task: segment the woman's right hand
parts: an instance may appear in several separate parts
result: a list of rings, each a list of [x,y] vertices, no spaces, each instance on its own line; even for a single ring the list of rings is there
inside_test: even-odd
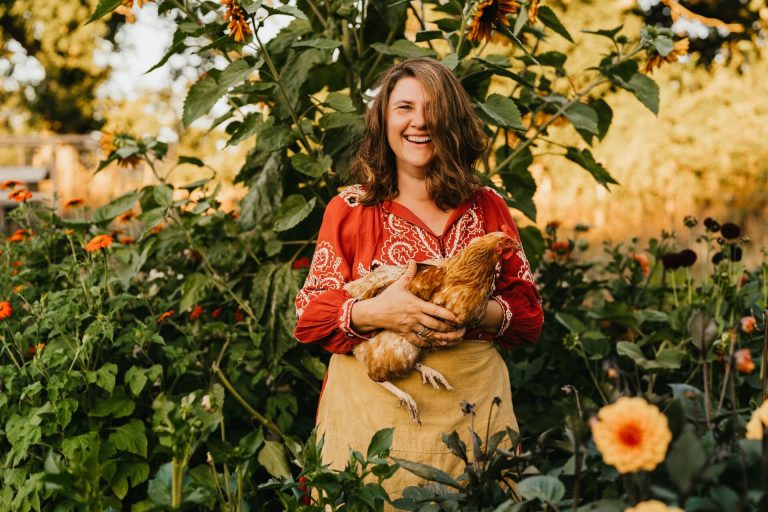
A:
[[[455,327],[458,320],[449,310],[421,299],[407,290],[408,286],[415,276],[417,267],[415,261],[410,260],[405,274],[376,297],[355,303],[352,309],[351,327],[358,332],[368,332],[378,329],[385,329],[402,335],[415,345],[425,347],[455,345],[461,341],[466,329]]]

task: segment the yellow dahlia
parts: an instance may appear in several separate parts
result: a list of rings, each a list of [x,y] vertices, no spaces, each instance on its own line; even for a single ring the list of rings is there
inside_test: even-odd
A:
[[[684,512],[680,508],[668,506],[660,501],[654,500],[650,500],[648,501],[644,501],[639,503],[633,507],[626,510],[625,512]]]
[[[763,431],[765,427],[768,427],[768,400],[767,400],[753,412],[751,418],[747,424],[746,439],[762,440],[763,436]]]
[[[621,473],[628,473],[640,470],[653,470],[665,457],[672,435],[669,429],[667,418],[658,409],[641,398],[621,397],[616,402],[602,408],[592,420],[590,424],[595,444],[606,463],[614,466]]]
[[[484,0],[478,3],[474,17],[467,28],[470,30],[467,39],[473,41],[486,40],[490,38],[494,25],[502,24],[508,27],[511,25],[506,15],[516,13],[521,5],[516,0]]]

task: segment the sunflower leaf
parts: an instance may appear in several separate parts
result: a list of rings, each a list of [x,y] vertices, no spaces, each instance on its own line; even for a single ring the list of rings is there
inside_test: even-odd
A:
[[[93,22],[97,20],[116,9],[122,2],[122,0],[101,0],[95,11],[89,19],[86,24]]]
[[[538,15],[540,21],[546,26],[570,42],[574,43],[573,39],[566,28],[561,23],[552,9],[547,6],[541,6]]]
[[[513,100],[499,94],[490,94],[486,100],[486,102],[479,105],[483,112],[490,116],[497,125],[507,128],[524,129],[521,116],[519,111]]]
[[[589,172],[595,179],[599,183],[607,188],[607,184],[618,184],[618,183],[601,164],[597,162],[591,152],[587,149],[578,150],[573,147],[569,147],[565,156],[568,160],[573,161]]]

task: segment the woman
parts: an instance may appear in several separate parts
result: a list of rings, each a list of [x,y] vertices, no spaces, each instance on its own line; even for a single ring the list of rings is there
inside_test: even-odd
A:
[[[462,463],[442,443],[441,434],[456,430],[467,441],[469,421],[458,407],[462,399],[477,405],[478,417],[485,423],[494,396],[502,397],[502,407],[493,413],[492,432],[517,426],[512,408],[508,370],[491,342],[496,341],[502,348],[536,342],[543,320],[539,296],[523,251],[504,263],[481,325],[454,327],[452,312],[413,296],[406,288],[415,271],[416,261],[452,256],[477,237],[515,224],[502,197],[482,185],[474,167],[487,147],[487,139],[465,91],[449,69],[430,58],[414,58],[392,66],[380,79],[380,90],[367,115],[367,130],[351,171],[358,184],[344,189],[326,208],[310,272],[296,302],[298,318],[295,334],[301,343],[319,343],[332,354],[318,411],[318,435],[325,435],[323,460],[335,468],[344,468],[350,447],[364,453],[373,434],[381,428],[395,427],[392,456],[437,466],[455,476],[463,471]],[[397,386],[415,399],[421,411],[421,426],[412,422],[392,394],[369,379],[364,368],[349,351],[381,328],[401,333],[416,345],[440,347],[425,354],[424,364],[441,372],[455,389],[450,391],[424,386],[418,373],[396,381]],[[399,281],[374,298],[359,301],[350,297],[342,286],[382,264],[408,266],[409,270]],[[392,499],[398,498],[405,486],[417,484],[419,479],[402,469],[384,484]]]

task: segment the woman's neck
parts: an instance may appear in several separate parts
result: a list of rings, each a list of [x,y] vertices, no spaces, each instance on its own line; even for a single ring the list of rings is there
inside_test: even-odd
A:
[[[427,191],[426,184],[426,174],[413,172],[402,171],[398,169],[397,176],[398,194],[397,198],[402,202],[422,204],[432,202]]]

